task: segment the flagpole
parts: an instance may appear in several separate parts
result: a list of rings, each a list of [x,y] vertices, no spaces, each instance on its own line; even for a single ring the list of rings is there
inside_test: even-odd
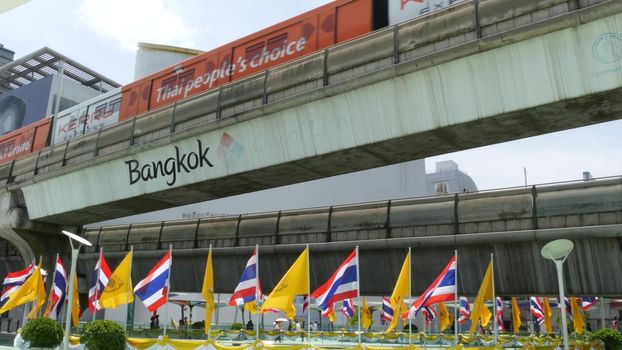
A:
[[[164,312],[164,321],[165,319],[163,330],[163,336],[166,336],[167,330],[167,324],[166,320],[168,319],[168,305],[171,287],[170,289],[170,279],[172,272],[172,244],[170,244],[169,247],[169,251],[170,261],[169,270],[166,282],[166,302],[164,306],[165,307]],[[188,326],[186,323],[185,325],[186,329]]]
[[[95,321],[96,317],[96,314],[98,307],[99,282],[101,269],[102,260],[103,252],[103,247],[100,247],[99,257],[98,264],[99,266],[96,271],[95,290],[94,298],[92,307],[93,307],[92,317],[92,321]]]
[[[125,327],[127,333],[127,329],[128,325],[127,320],[129,316],[129,297],[130,293],[134,293],[133,292],[130,288],[131,274],[133,259],[133,246],[134,245],[130,246],[130,254],[132,254],[130,261],[128,272],[127,287],[128,287],[126,295],[126,308]]]
[[[259,269],[259,246],[257,243],[255,248],[256,260],[256,277],[257,283],[255,287],[256,309],[255,308],[256,314],[256,340],[260,339],[259,331],[260,331],[259,325],[260,323],[260,316],[262,312],[259,304],[261,296],[259,288],[260,284]]]
[[[212,325],[211,318],[212,316],[210,312],[210,318],[209,322],[208,335],[207,333],[208,341],[211,337],[211,333]],[[209,258],[212,252],[212,245],[210,242],[208,256],[208,261],[210,260]],[[218,321],[218,309],[217,304],[213,307],[215,307],[217,313],[216,318]],[[212,301],[213,299],[213,290],[212,292]],[[208,307],[207,304],[207,299],[206,302],[206,308]],[[209,264],[206,268],[207,269],[209,268]],[[236,307],[236,314],[237,312],[237,305]],[[208,322],[208,320],[203,321],[206,322]]]
[[[491,255],[491,273],[492,287],[493,309],[493,317],[494,323],[493,321],[494,341],[494,345],[498,345],[498,333],[497,316],[497,312],[496,297],[494,279],[494,257],[492,252]]]
[[[358,310],[358,343],[361,344],[362,337],[361,330],[361,317],[362,307],[361,300],[360,285],[359,264],[359,246],[357,245],[355,249],[356,251],[356,264],[357,292],[359,309]]]
[[[458,319],[459,310],[460,306],[460,303],[458,295],[458,255],[457,250],[454,251],[455,265],[455,276],[454,274],[455,282],[455,296],[454,319],[454,328],[455,342],[455,346],[458,346],[459,342]]]
[[[308,342],[311,343],[310,331],[311,327],[311,314],[310,310],[311,304],[310,289],[311,291],[310,282],[311,284],[310,277],[310,255],[309,246],[308,242],[306,246],[307,252],[307,259],[308,257],[307,265],[308,287],[307,299],[309,303],[308,309],[307,312],[307,328]]]
[[[411,247],[409,247],[408,250],[409,261],[408,272],[408,280],[409,306],[412,302],[411,279],[411,270],[412,262]],[[412,337],[412,319],[409,314],[408,316],[409,334],[408,344],[411,345]],[[406,311],[410,314],[409,309]],[[397,317],[402,316],[400,315],[396,315]]]

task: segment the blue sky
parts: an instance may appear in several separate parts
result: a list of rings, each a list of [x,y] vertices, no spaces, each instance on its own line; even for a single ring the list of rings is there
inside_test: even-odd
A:
[[[16,52],[17,58],[45,46],[54,49],[122,84],[132,81],[137,41],[182,46],[204,50],[215,47],[328,2],[327,0],[299,1],[269,0],[256,1],[244,0],[235,1],[163,0],[65,0],[55,1],[33,0],[21,7],[0,15],[0,43]],[[601,124],[428,158],[426,162],[428,171],[433,171],[435,161],[452,159],[473,178],[480,190],[523,185],[523,167],[527,168],[527,177],[530,184],[580,179],[583,171],[590,171],[595,178],[622,174],[622,121]]]

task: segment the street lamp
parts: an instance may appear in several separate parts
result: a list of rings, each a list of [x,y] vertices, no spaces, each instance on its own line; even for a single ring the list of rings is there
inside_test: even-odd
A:
[[[562,333],[564,350],[569,350],[566,314],[564,283],[563,278],[563,264],[567,257],[573,249],[574,245],[572,241],[565,239],[557,239],[559,240],[552,241],[546,244],[541,250],[541,254],[544,258],[554,261],[556,268],[558,277],[559,295],[559,301],[561,310],[562,326]]]
[[[68,349],[70,329],[71,329],[71,321],[72,313],[74,288],[76,273],[77,260],[80,248],[84,245],[87,246],[92,246],[92,243],[81,237],[76,235],[73,233],[63,230],[62,233],[67,236],[72,250],[71,253],[72,260],[71,261],[70,274],[68,286],[68,299],[67,306],[65,330],[63,344],[63,349],[66,350]],[[74,245],[74,241],[79,244]]]

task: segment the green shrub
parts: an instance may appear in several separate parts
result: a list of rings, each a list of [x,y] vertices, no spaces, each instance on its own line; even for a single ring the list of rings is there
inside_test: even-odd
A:
[[[203,330],[205,327],[205,322],[203,321],[200,321],[192,323],[191,328],[191,329],[198,330]]]
[[[593,334],[593,337],[601,340],[604,342],[606,350],[618,350],[622,344],[622,335],[616,330],[608,328],[602,328]]]
[[[61,325],[55,321],[48,318],[37,318],[30,321],[22,328],[21,335],[25,342],[30,342],[30,347],[54,348],[62,343],[64,332]]]
[[[80,338],[80,342],[86,345],[86,349],[91,350],[124,350],[126,347],[126,337],[125,330],[115,322],[108,320],[97,320],[86,324]]]
[[[232,330],[242,330],[244,327],[245,326],[241,323],[233,323],[232,322],[230,330],[231,329]]]

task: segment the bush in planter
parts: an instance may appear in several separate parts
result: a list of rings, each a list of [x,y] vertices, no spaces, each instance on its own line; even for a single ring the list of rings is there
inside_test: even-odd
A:
[[[21,333],[22,338],[27,342],[30,342],[30,347],[53,348],[61,344],[63,338],[64,332],[61,325],[55,321],[48,318],[37,318],[30,321],[22,328]]]
[[[621,348],[622,342],[622,335],[616,330],[608,328],[603,328],[594,333],[593,332],[593,337],[603,341],[605,345],[606,350],[617,350]]]
[[[244,327],[245,326],[241,323],[232,323],[230,329],[233,330],[242,330]]]
[[[97,320],[86,324],[83,330],[80,338],[80,342],[86,345],[86,349],[91,350],[124,350],[126,347],[126,337],[125,330],[115,322],[108,320]]]

